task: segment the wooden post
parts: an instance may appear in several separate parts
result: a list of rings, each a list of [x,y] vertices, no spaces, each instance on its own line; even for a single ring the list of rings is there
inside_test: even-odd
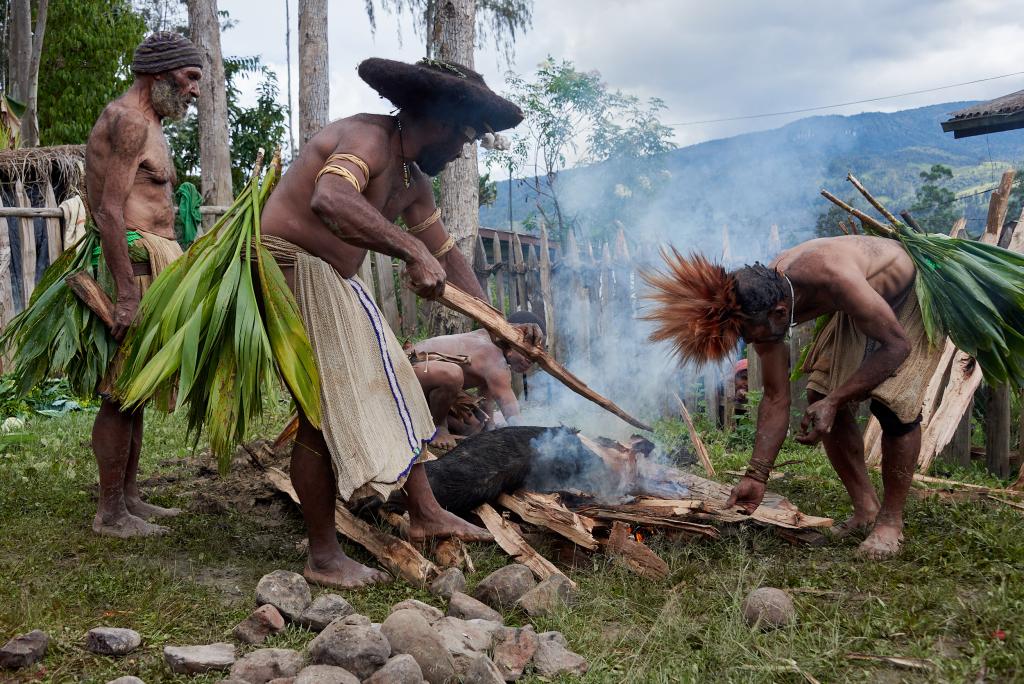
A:
[[[492,241],[492,249],[493,261],[495,268],[495,296],[494,307],[503,313],[507,313],[505,302],[505,276],[504,272],[506,265],[502,258],[501,241],[496,231]]]
[[[727,433],[731,431],[734,427],[735,417],[735,381],[734,364],[730,363],[726,371],[726,375],[724,384],[723,411],[723,430]]]
[[[751,344],[746,347],[747,352],[748,366],[748,391],[753,392],[763,392],[763,384],[760,359],[756,351]]]
[[[526,268],[522,245],[519,235],[514,232],[512,238],[510,245],[512,253],[512,258],[511,260],[515,274],[516,294],[516,310],[526,310],[528,307],[528,299],[526,279]]]
[[[409,287],[403,286],[400,293],[402,314],[402,333],[407,338],[413,337],[417,332],[418,327],[417,296]],[[399,280],[404,281],[404,277]]]
[[[489,276],[487,275],[489,266],[483,241],[481,236],[477,234],[475,242],[473,264],[474,272],[482,291],[484,292],[485,296],[489,296]]]
[[[307,141],[329,122],[329,83],[330,77],[328,47],[328,0],[298,0],[299,66],[299,106],[300,146],[304,146]]]
[[[393,264],[390,256],[375,252],[374,257],[377,274],[379,305],[392,331],[400,329],[401,320],[400,319],[395,286]]]
[[[545,320],[544,305],[540,281],[540,269],[538,253],[536,246],[531,245],[528,249],[527,268],[527,287],[529,298],[530,310],[542,320]]]
[[[566,312],[577,319],[577,327],[578,337],[573,340],[564,340],[575,345],[575,352],[574,357],[589,363],[590,358],[589,315],[590,302],[584,286],[581,271],[582,264],[573,232],[569,231],[567,238],[564,265],[570,269],[571,288],[567,294],[574,311]]]
[[[973,400],[972,400],[960,421],[952,440],[941,452],[937,458],[949,464],[965,468],[970,467],[971,457],[971,428],[973,408]]]
[[[557,334],[554,313],[553,296],[551,284],[551,268],[548,235],[545,222],[541,219],[540,223],[541,235],[540,258],[540,280],[541,294],[544,306],[544,313],[546,328],[546,341],[548,350],[554,355]]]
[[[34,220],[22,217],[19,221],[20,231],[20,244],[22,281],[23,307],[27,307],[36,281],[36,246]],[[15,186],[15,195],[18,206],[26,208],[31,207],[23,182],[18,179]]]
[[[16,313],[13,296],[12,279],[13,275],[12,268],[12,254],[9,233],[9,226],[6,218],[0,218],[0,327],[4,327]],[[0,195],[0,207],[2,207],[3,201],[2,195]]]
[[[61,225],[61,220],[58,218],[47,218],[46,222],[48,257],[48,264],[53,264],[59,257],[63,249],[63,243]],[[44,177],[43,194],[44,204],[48,207],[56,208],[58,205],[56,201],[54,191],[51,183],[49,177]]]
[[[707,364],[704,369],[704,394],[707,416],[712,425],[718,426],[719,422],[719,407],[718,376],[717,367],[711,364]]]
[[[1009,476],[1010,421],[1010,389],[1007,384],[991,387],[986,407],[986,459],[988,470],[1002,479]],[[998,243],[1002,233],[1015,174],[1015,170],[1011,169],[1003,173],[999,186],[993,193],[990,202],[986,225],[985,241],[994,244]]]

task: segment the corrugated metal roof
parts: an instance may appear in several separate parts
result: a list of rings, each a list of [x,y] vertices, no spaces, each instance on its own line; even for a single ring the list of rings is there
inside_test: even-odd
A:
[[[951,113],[951,120],[961,120],[993,115],[1010,115],[1024,112],[1024,90],[1016,92]]]

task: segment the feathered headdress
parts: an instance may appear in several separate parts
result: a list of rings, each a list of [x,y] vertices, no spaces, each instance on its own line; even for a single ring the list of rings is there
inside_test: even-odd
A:
[[[723,359],[734,349],[740,339],[743,314],[737,299],[734,277],[721,266],[694,252],[687,260],[672,246],[670,253],[663,249],[661,254],[668,267],[668,272],[656,270],[642,272],[641,276],[652,290],[643,297],[653,303],[652,308],[640,318],[657,324],[649,339],[656,342],[669,341],[682,360],[703,364]]]

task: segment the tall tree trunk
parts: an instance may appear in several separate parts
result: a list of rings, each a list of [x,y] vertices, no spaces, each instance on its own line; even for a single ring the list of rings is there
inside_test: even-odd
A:
[[[298,6],[299,56],[299,109],[300,147],[329,122],[329,86],[327,30],[328,16],[328,0],[299,0]]]
[[[292,86],[291,57],[291,53],[290,8],[291,0],[285,0],[285,5],[286,23],[285,30],[286,52],[286,62],[287,76],[286,80],[287,88],[289,149],[288,160],[294,159],[296,152],[293,129],[293,122],[294,116]]]
[[[455,238],[457,247],[469,263],[473,264],[474,249],[479,227],[479,185],[477,147],[474,143],[469,159],[459,158],[447,165],[440,177],[442,219],[449,234]],[[432,53],[441,60],[455,62],[474,69],[476,0],[440,0],[435,8]],[[437,307],[435,319],[431,324],[432,333],[441,335],[468,331],[470,326],[468,319],[443,307]]]
[[[34,147],[39,145],[38,116],[38,79],[48,6],[48,0],[39,0],[36,13],[36,24],[33,32],[31,20],[31,0],[13,0],[12,9],[10,71],[12,88],[11,95],[26,105],[26,110],[21,119],[21,146],[26,147]]]
[[[226,80],[220,40],[220,27],[216,0],[187,0],[191,39],[203,54],[203,77],[200,82],[200,96],[197,103],[202,195],[204,204],[230,205],[233,197],[232,186],[228,115],[226,99]]]

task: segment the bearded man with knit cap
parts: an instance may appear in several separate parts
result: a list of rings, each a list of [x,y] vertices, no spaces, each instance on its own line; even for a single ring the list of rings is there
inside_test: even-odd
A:
[[[407,285],[423,298],[434,299],[443,292],[446,280],[482,299],[486,299],[472,270],[446,231],[434,201],[431,179],[479,138],[516,125],[524,116],[517,106],[491,91],[478,73],[458,64],[426,59],[415,65],[374,57],[359,64],[358,75],[399,110],[395,115],[356,114],[330,123],[306,143],[267,201],[261,218],[263,242],[277,261],[294,292],[313,351],[321,382],[322,425],[315,426],[301,414],[289,471],[309,533],[309,556],[304,574],[309,581],[326,586],[354,588],[388,580],[388,575],[350,559],[339,545],[334,525],[336,498],[349,502],[366,497],[386,498],[399,487],[407,493],[410,540],[454,536],[469,541],[489,539],[487,532],[440,508],[430,488],[421,462],[430,457],[424,445],[434,436],[435,423],[408,358],[373,301],[372,290],[355,276],[369,249],[404,261]],[[524,329],[528,342],[543,339],[536,325]],[[395,225],[400,217],[407,228]]]
[[[137,47],[132,65],[134,82],[126,92],[106,106],[89,135],[86,150],[86,186],[91,217],[100,236],[101,252],[95,260],[104,262],[116,293],[112,336],[120,342],[136,315],[142,294],[159,272],[182,254],[174,233],[173,188],[177,178],[162,126],[164,119],[180,120],[199,93],[198,84],[202,76],[202,53],[187,39],[172,32],[156,32]],[[92,444],[99,470],[100,485],[98,510],[93,523],[95,533],[120,537],[145,536],[164,533],[167,529],[148,520],[176,515],[179,511],[142,502],[136,480],[143,434],[143,408],[125,412],[106,392],[118,372],[120,356],[116,356],[99,389],[103,400],[93,428]]]

